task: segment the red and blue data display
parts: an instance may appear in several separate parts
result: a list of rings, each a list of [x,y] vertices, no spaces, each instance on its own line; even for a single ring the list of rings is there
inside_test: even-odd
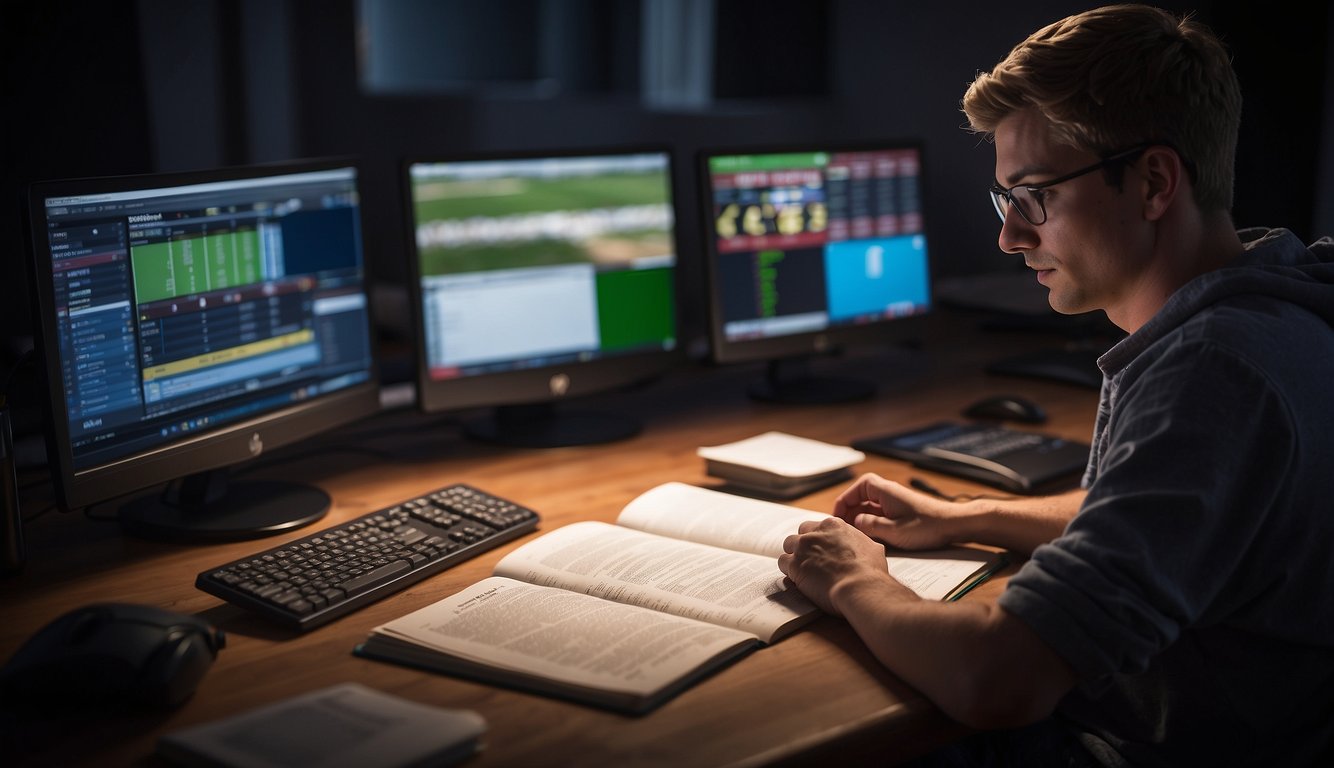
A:
[[[929,305],[929,282],[922,204],[920,151],[915,146],[863,150],[720,154],[707,157],[714,269],[725,333],[730,340],[815,331],[842,324],[861,323],[925,312]]]

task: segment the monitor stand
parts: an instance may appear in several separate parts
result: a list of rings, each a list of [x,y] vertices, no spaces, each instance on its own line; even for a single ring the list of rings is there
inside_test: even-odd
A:
[[[863,379],[816,376],[809,373],[810,363],[808,358],[769,360],[765,377],[751,384],[748,390],[749,395],[755,400],[787,404],[821,404],[838,403],[869,399],[875,394],[875,382]]]
[[[490,417],[468,422],[465,426],[466,433],[478,440],[514,447],[545,448],[564,447],[612,442],[630,438],[641,432],[641,424],[633,418],[619,414],[558,408],[552,403],[498,406]]]
[[[278,534],[315,522],[325,515],[331,504],[331,498],[319,488],[290,482],[262,480],[232,483],[225,468],[191,475],[169,483],[160,495],[145,496],[126,503],[119,511],[119,519],[124,532],[137,537],[186,543],[197,543],[242,540]]]

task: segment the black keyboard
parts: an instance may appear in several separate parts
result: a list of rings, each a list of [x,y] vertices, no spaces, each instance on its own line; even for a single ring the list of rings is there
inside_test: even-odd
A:
[[[467,485],[455,484],[198,574],[197,588],[294,629],[305,631],[321,625],[535,529],[540,521],[537,512]]]
[[[1030,433],[1001,426],[940,422],[920,429],[854,440],[851,445],[859,450],[909,461],[919,467],[972,479],[1017,493],[1035,493],[1053,489],[1060,484],[1071,485],[1084,470],[1089,456],[1089,445],[1041,433]]]

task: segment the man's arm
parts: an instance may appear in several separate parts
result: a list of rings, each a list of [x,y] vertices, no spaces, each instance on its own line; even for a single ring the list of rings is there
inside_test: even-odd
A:
[[[932,549],[962,542],[984,543],[1027,555],[1035,548],[1058,537],[1078,511],[1087,492],[1080,490],[1044,497],[1001,499],[982,498],[961,502],[943,500],[873,474],[859,477],[836,501],[834,515],[848,522],[868,536],[902,549]]]
[[[788,537],[778,566],[802,592],[828,612],[844,617],[881,663],[919,690],[949,716],[974,728],[998,728],[1024,725],[1047,717],[1076,680],[1068,664],[1021,622],[991,601],[937,602],[923,600],[887,574],[882,547],[835,517],[822,521],[803,523],[797,535]]]

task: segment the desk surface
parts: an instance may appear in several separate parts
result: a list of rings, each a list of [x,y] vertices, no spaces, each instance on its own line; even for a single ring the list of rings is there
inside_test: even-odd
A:
[[[0,722],[0,756],[5,764],[157,764],[152,755],[157,735],[338,682],[354,681],[422,703],[476,710],[488,720],[487,749],[467,765],[737,765],[792,764],[825,759],[885,764],[908,758],[964,732],[875,661],[845,622],[827,616],[773,646],[763,648],[691,688],[647,716],[635,717],[355,657],[350,650],[371,628],[442,598],[490,574],[495,562],[528,537],[499,548],[305,635],[287,633],[193,588],[197,572],[315,530],[314,526],[280,537],[208,546],[183,546],[124,538],[115,524],[52,511],[27,526],[28,565],[19,575],[0,580],[0,659],[7,659],[31,633],[67,610],[92,602],[113,600],[145,603],[203,616],[228,632],[228,644],[190,702],[169,713],[120,712],[55,719],[5,716]],[[830,363],[840,373],[865,375],[881,383],[875,399],[846,405],[782,406],[750,401],[743,388],[761,369],[751,366],[686,370],[642,389],[602,399],[597,405],[643,415],[645,431],[631,440],[607,445],[547,450],[506,450],[467,440],[455,419],[392,411],[340,430],[265,470],[308,481],[329,491],[334,505],[318,526],[327,526],[451,482],[466,482],[537,509],[544,520],[535,536],[581,519],[613,520],[625,503],[652,486],[672,480],[715,487],[694,450],[774,429],[838,443],[956,416],[963,405],[985,395],[1017,392],[1042,403],[1052,418],[1043,431],[1087,441],[1096,407],[1096,392],[1063,384],[984,375],[983,362],[1032,345],[1032,339],[988,335],[967,349],[937,324],[921,352],[896,351]],[[972,483],[911,469],[902,462],[870,456],[858,469],[902,480],[920,474],[947,492],[994,492]],[[798,506],[827,512],[840,489],[835,486],[793,501]],[[997,595],[1004,581],[995,578],[964,599]]]

